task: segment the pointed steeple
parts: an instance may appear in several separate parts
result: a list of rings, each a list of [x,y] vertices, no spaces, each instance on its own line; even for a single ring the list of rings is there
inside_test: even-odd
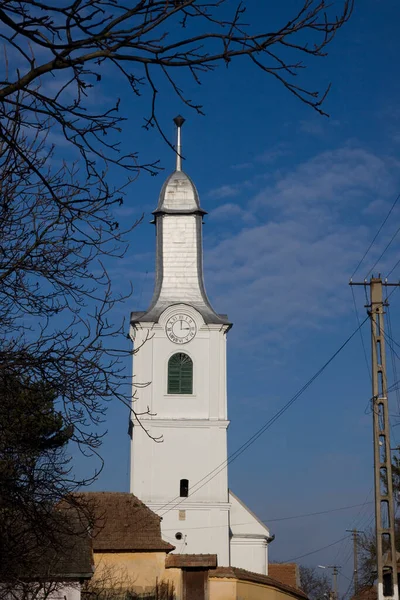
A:
[[[167,179],[162,188],[156,210],[153,212],[157,235],[156,262],[156,277],[154,293],[149,309],[132,319],[157,322],[160,315],[168,306],[180,303],[186,303],[197,309],[203,317],[206,323],[229,324],[226,315],[218,315],[211,306],[205,290],[203,277],[202,220],[206,212],[201,209],[198,191],[190,178],[182,169],[181,128],[186,119],[179,115],[174,120],[177,130],[176,159],[176,169]]]
[[[177,129],[176,160],[176,169],[166,180],[161,190],[157,207],[153,214],[157,215],[158,213],[170,214],[174,213],[189,214],[197,213],[203,215],[207,212],[201,209],[199,197],[197,190],[192,180],[182,169],[181,129],[185,119],[179,115],[173,119]]]

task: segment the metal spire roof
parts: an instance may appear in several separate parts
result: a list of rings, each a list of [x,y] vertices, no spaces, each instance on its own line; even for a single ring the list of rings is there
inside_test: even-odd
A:
[[[182,169],[182,158],[181,129],[185,119],[179,115],[173,119],[177,129],[176,160],[176,169],[166,180],[161,190],[157,207],[153,214],[162,213],[183,213],[185,214],[196,213],[207,214],[201,209],[199,197],[197,190],[193,182],[187,174]]]
[[[185,120],[180,115],[173,120],[177,128],[176,169],[167,179],[162,188],[157,207],[154,212],[157,235],[156,258],[156,276],[154,293],[149,308],[144,312],[136,312],[131,315],[132,322],[143,321],[157,322],[162,312],[169,306],[176,304],[188,304],[198,310],[206,323],[230,325],[227,316],[217,314],[213,309],[206,294],[203,278],[202,225],[202,216],[207,213],[201,209],[199,196],[194,184],[187,174],[182,171],[181,138],[181,128]],[[177,215],[177,219],[170,218]]]

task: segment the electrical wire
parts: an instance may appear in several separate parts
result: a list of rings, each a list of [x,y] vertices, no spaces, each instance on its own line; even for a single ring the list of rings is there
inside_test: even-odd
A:
[[[193,495],[212,480],[216,476],[243,453],[288,410],[323,372],[348,344],[353,338],[369,318],[368,315],[361,324],[348,337],[324,364],[298,391],[284,406],[280,409],[259,429],[245,442],[222,463],[216,467],[197,482],[192,487],[188,497]],[[163,509],[167,509],[159,515],[162,518],[169,512],[174,509],[187,499],[177,496],[157,509],[160,513]],[[143,519],[141,530],[149,519]]]
[[[281,562],[288,563],[295,562],[300,559],[322,551],[331,547],[341,542],[346,539],[350,538],[352,536],[346,536],[342,538],[341,538],[330,544],[317,549],[304,554],[287,560]]]
[[[354,579],[354,573],[351,579],[351,580],[348,578],[350,582],[348,587],[343,597],[343,600],[347,600],[346,599],[353,585]]]
[[[397,267],[400,263],[400,258],[395,264],[393,267],[389,272],[386,277],[387,280],[389,277]]]
[[[400,231],[400,226],[395,232],[381,254],[375,262],[371,269],[368,272],[365,277],[365,280],[369,275],[369,274],[373,272],[374,269],[378,263],[382,258],[392,243],[399,233]]]
[[[351,334],[324,364],[283,407],[245,442],[223,462],[206,475],[193,486],[192,491],[189,495],[190,496],[200,490],[203,486],[207,484],[216,476],[243,453],[289,409],[322,373],[347,345],[369,318],[368,315],[364,320]],[[161,517],[184,501],[184,498],[180,498],[176,504],[160,515]],[[176,498],[170,502],[173,502],[178,498]],[[171,503],[167,503],[166,506]]]
[[[366,505],[373,503],[369,499],[375,486],[372,485],[361,507],[356,516],[349,525],[346,529],[360,529],[360,525],[361,521],[365,518],[365,514],[362,518],[361,515]],[[336,564],[340,555],[347,551],[347,545],[350,543],[348,539],[344,546],[340,546],[336,555],[334,562]]]
[[[353,286],[350,286],[352,294],[353,301],[355,313],[357,321],[359,328],[360,335],[363,352],[367,369],[370,380],[372,381],[372,377],[371,370],[368,360],[364,340],[361,329],[360,324],[360,320],[356,302],[355,297],[354,290]]]
[[[394,348],[393,349],[392,341],[396,346],[400,346],[399,345],[394,339],[392,339],[388,333],[389,332],[384,331],[383,334],[387,344],[398,360],[400,360],[400,358],[398,354]]]
[[[394,380],[396,382],[398,377],[397,372],[397,368],[396,364],[395,355],[392,345],[389,345],[391,360],[392,368],[392,372]],[[392,327],[391,322],[391,316],[389,308],[389,304],[387,307],[387,314],[388,336],[393,339]],[[397,405],[397,409],[400,415],[400,392],[398,387],[395,387],[393,391],[395,392]],[[396,436],[391,425],[392,434],[396,445],[398,444]]]
[[[266,525],[273,522],[279,522],[296,519],[317,516],[350,509],[365,505],[365,503],[330,509],[311,513],[299,514],[290,516],[274,518],[257,519]],[[225,527],[225,525],[216,526],[212,525],[213,526],[191,527],[184,527],[185,531],[190,530],[204,529],[211,528]],[[254,521],[250,522],[238,523],[232,523],[231,527],[247,525],[254,523]],[[174,529],[165,529],[162,531],[175,531],[175,527]],[[369,502],[370,505],[373,502]]]
[[[400,198],[400,193],[396,198],[394,202],[384,220],[380,226],[378,230],[368,247],[363,256],[359,262],[352,275],[351,278],[352,279],[360,267],[369,252],[376,240],[384,226],[389,218],[395,207],[397,203]]]
[[[393,294],[398,290],[400,286],[400,281],[398,285],[393,287],[392,291],[386,297],[384,301],[385,304],[387,304],[389,299],[392,295]]]

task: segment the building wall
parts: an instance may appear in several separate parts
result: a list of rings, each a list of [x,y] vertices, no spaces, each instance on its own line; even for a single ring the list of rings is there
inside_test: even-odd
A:
[[[246,570],[264,575],[268,575],[267,544],[266,539],[248,538],[236,538],[232,538],[230,543],[231,547],[231,566],[241,568]]]
[[[232,535],[230,543],[231,549],[231,566],[241,568],[264,575],[268,575],[268,548],[269,530],[265,524],[261,522],[243,502],[230,490],[229,493],[229,499],[231,507],[230,512],[230,527]]]
[[[183,303],[172,305],[163,312],[158,323],[138,323],[133,331],[135,353],[133,361],[135,408],[138,412],[145,412],[148,407],[153,415],[152,420],[165,419],[212,419],[227,420],[226,365],[226,328],[219,325],[206,325],[200,314],[192,307]],[[192,395],[167,395],[167,370],[169,357],[176,352],[184,352],[192,358],[194,365],[194,388]],[[190,315],[196,323],[197,329],[196,336],[189,342],[181,345],[173,343],[166,335],[165,328],[168,318],[181,312]]]
[[[237,600],[237,581],[234,579],[224,579],[218,578],[214,579],[210,578],[208,583],[209,583],[208,590],[209,588],[209,600]]]
[[[238,581],[237,586],[237,598],[252,600],[295,600],[296,597],[292,595],[272,587],[256,583],[244,581]]]
[[[134,409],[141,414],[149,407],[152,417],[143,416],[141,422],[147,432],[135,425],[132,438],[131,479],[131,491],[152,510],[163,517],[161,525],[164,539],[175,544],[179,553],[217,553],[219,565],[229,566],[230,551],[229,544],[229,511],[227,469],[220,469],[211,480],[206,477],[227,460],[227,451],[226,336],[226,328],[216,325],[207,325],[198,311],[184,303],[167,307],[156,324],[142,323],[137,325],[135,333],[135,349],[140,348],[134,358],[134,376],[139,385],[134,390],[137,399],[134,403]],[[193,360],[193,395],[172,395],[167,393],[167,378],[168,360],[174,353],[184,352]],[[196,336],[190,342],[180,345],[169,340],[164,329],[170,316],[184,312],[195,320],[197,329]],[[186,500],[180,496],[180,479],[189,479],[189,496]],[[174,538],[177,532],[182,533],[181,541]],[[162,438],[162,442],[156,444],[152,438]]]
[[[204,503],[194,501],[181,504],[164,515],[161,524],[161,529],[163,538],[176,546],[176,552],[182,554],[217,554],[219,566],[229,566],[229,503]],[[150,509],[157,511],[157,506],[150,505]],[[182,538],[178,539],[175,534],[182,534]]]
[[[140,593],[149,591],[154,588],[157,582],[168,581],[174,584],[175,589],[178,600],[181,598],[181,570],[173,568],[169,569],[165,569],[165,560],[166,556],[165,552],[110,552],[102,553],[96,552],[94,555],[95,569],[94,578],[102,578],[104,575],[105,580],[114,578],[118,581],[122,580],[126,581],[126,586],[132,587],[136,592]]]
[[[296,600],[296,596],[275,588],[269,585],[240,580],[233,578],[210,578],[209,583],[209,600]]]
[[[47,600],[81,600],[81,583],[77,582],[73,584],[63,584],[57,589],[49,594],[43,594],[43,597]],[[38,597],[40,599],[40,593]]]

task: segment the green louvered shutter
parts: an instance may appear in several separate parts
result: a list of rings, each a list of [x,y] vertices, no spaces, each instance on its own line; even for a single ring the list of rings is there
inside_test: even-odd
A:
[[[193,363],[189,356],[183,353],[177,353],[170,358],[168,364],[168,394],[193,394]]]

